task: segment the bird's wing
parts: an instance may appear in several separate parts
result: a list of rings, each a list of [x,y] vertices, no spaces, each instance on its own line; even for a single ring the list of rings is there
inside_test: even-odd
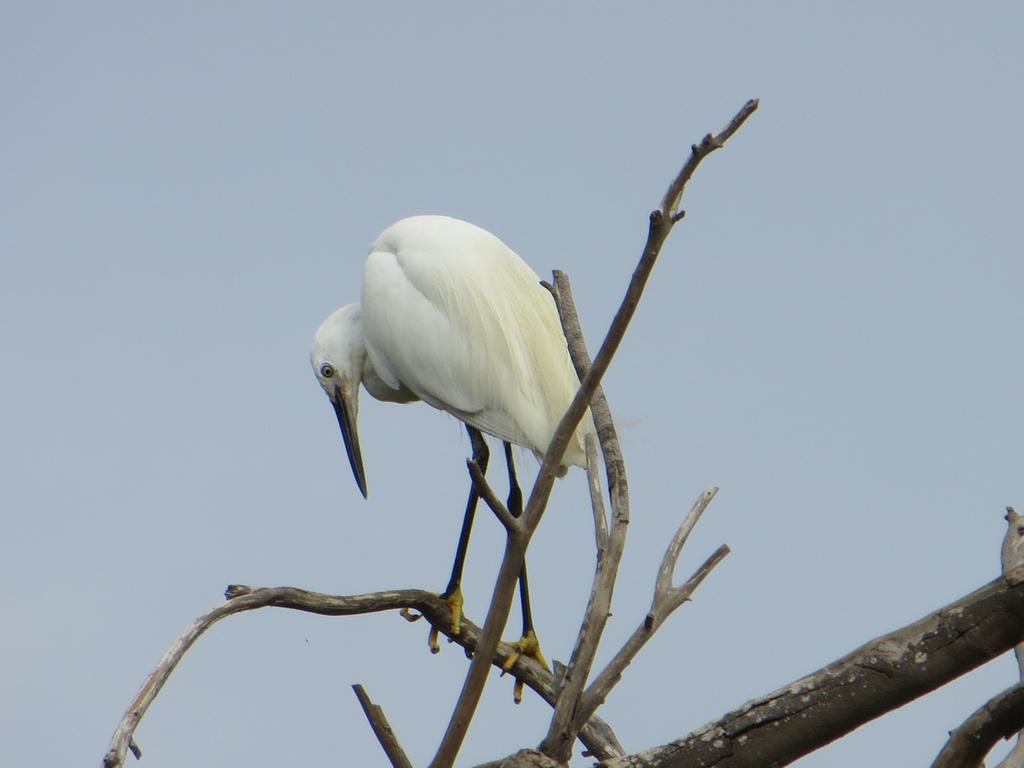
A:
[[[364,333],[372,364],[390,385],[400,382],[425,401],[496,437],[542,452],[578,384],[570,364],[553,302],[534,272],[497,238],[470,224],[442,217],[418,217],[402,221],[385,231],[372,248],[364,273],[363,306]]]

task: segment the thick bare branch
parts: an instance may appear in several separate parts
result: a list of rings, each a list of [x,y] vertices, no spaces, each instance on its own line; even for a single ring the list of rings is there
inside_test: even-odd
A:
[[[1024,639],[1024,568],[1019,568],[914,623],[871,641],[841,659],[772,693],[746,703],[742,707],[674,742],[623,758],[601,761],[600,768],[685,768],[696,765],[714,765],[718,768],[760,768],[766,765],[783,766],[874,719],[942,685],[1006,651]]]
[[[394,768],[412,768],[412,765],[401,746],[381,707],[373,703],[361,684],[356,684],[352,686],[358,700],[383,750]]]
[[[524,749],[501,759],[476,766],[476,768],[562,768],[564,767],[539,751]]]
[[[269,607],[285,608],[331,616],[355,615],[393,610],[411,609],[420,613],[430,623],[472,654],[478,647],[482,630],[464,617],[458,635],[452,633],[449,605],[435,593],[416,589],[385,591],[352,596],[329,595],[289,587],[261,588],[233,585],[226,590],[227,601],[216,606],[195,620],[173,643],[130,704],[116,729],[103,761],[105,768],[116,768],[123,765],[135,730],[173,671],[189,649],[203,633],[220,620],[234,614]],[[596,717],[579,735],[588,750],[601,757],[623,755],[624,751],[608,725]],[[529,659],[519,659],[511,671],[552,706],[555,701],[554,681],[551,673]],[[494,655],[493,664],[501,668],[514,650],[502,644]]]

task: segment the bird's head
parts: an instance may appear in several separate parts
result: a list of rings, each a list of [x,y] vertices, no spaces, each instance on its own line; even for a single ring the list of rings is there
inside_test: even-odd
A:
[[[338,420],[351,467],[360,491],[365,498],[367,494],[366,481],[357,430],[358,398],[366,352],[362,331],[360,305],[352,304],[338,309],[323,322],[316,332],[311,355],[311,363],[317,379],[330,400]]]

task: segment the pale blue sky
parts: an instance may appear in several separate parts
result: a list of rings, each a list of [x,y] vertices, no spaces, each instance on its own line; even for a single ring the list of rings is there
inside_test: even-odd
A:
[[[312,331],[333,308],[356,299],[366,245],[393,219],[433,211],[467,218],[497,233],[540,273],[568,270],[592,346],[607,325],[643,240],[647,215],[696,138],[722,125],[749,96],[763,105],[730,145],[701,166],[684,204],[690,215],[671,239],[607,385],[631,475],[633,523],[604,658],[646,612],[658,559],[678,521],[704,486],[722,486],[681,564],[687,573],[722,541],[734,552],[651,644],[601,711],[631,751],[663,743],[979,586],[996,575],[1005,504],[1024,505],[1019,204],[1024,165],[1020,3],[576,3],[503,9],[463,4],[4,3],[0,12],[0,345],[6,357],[0,382],[0,570],[7,630],[0,637],[0,732],[9,764],[97,765],[122,710],[172,639],[232,582],[348,593],[393,587],[444,587],[464,498],[466,441],[458,422],[427,407],[362,402],[360,421],[371,498],[363,502],[350,475],[334,416],[307,366]],[[348,685],[360,681],[386,710],[415,763],[425,763],[437,745],[467,663],[457,648],[429,656],[425,629],[390,615],[340,620],[267,610],[219,624],[186,659],[138,732],[146,766],[385,765]],[[927,765],[952,727],[1015,676],[1007,657],[808,758],[800,766]],[[530,553],[538,627],[548,657],[567,657],[592,571],[590,522],[581,472],[562,482]],[[549,712],[534,696],[513,708],[510,681],[493,679],[462,756],[468,765],[541,738]],[[501,533],[484,518],[468,560],[467,615],[479,620],[495,573]]]

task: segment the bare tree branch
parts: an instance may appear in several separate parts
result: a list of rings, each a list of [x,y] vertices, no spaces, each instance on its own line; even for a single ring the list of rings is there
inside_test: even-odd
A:
[[[662,559],[662,564],[657,570],[657,580],[654,584],[654,598],[651,607],[682,601],[674,599],[677,592],[681,594],[682,590],[672,586],[672,578],[686,542],[701,516],[718,493],[717,486],[708,489],[699,496],[679,526]]]
[[[481,635],[478,651],[474,655],[454,710],[430,768],[451,768],[464,739],[485,685],[490,663],[500,644],[500,635],[506,623],[519,573],[525,558],[525,552],[529,537],[535,528],[524,519],[525,531],[509,530],[504,552]],[[527,663],[525,659],[520,659],[517,664]]]
[[[956,765],[956,758],[945,757],[947,752],[957,756],[976,746],[979,750],[982,741],[987,741],[986,735],[991,732],[995,722],[1008,717],[1006,700],[1015,689],[1020,689],[1022,685],[1016,685],[992,698],[963,724],[953,732],[936,761],[934,765],[940,765],[940,761],[945,760],[945,766]],[[1002,540],[999,557],[1002,568],[1002,573],[1006,574],[1024,563],[1024,521],[1013,507],[1007,507],[1007,531]],[[997,763],[995,768],[1024,768],[1024,737],[1018,732],[1017,741],[1009,754]],[[1024,683],[1024,643],[1018,643],[1014,648],[1014,654],[1017,658],[1017,669],[1022,683]],[[997,737],[1001,735],[1009,739],[1012,734],[1003,734],[996,732],[994,737],[983,752],[979,752],[975,763],[979,763],[992,747]]]
[[[372,702],[361,684],[356,684],[352,686],[358,700],[383,750],[394,768],[412,768],[412,765],[401,746],[381,707]]]
[[[543,752],[562,762],[568,759],[574,738],[573,727],[580,721],[577,707],[607,620],[619,564],[624,546],[629,514],[629,501],[626,474],[611,414],[602,391],[595,383],[593,389],[592,413],[605,455],[613,517],[607,545],[599,558],[592,593],[568,667],[565,680],[548,733],[540,747]],[[651,213],[647,241],[624,298],[593,364],[589,360],[568,277],[559,271],[553,272],[554,286],[548,286],[555,298],[572,359],[582,382],[581,389],[566,415],[570,415],[593,377],[603,374],[622,339],[664,243],[673,227],[683,217],[676,212],[686,184],[703,158],[721,146],[758,107],[757,99],[747,102],[718,136],[708,134],[699,145],[693,145],[690,156],[667,190],[659,208]]]
[[[662,746],[624,757],[601,761],[600,768],[687,768],[697,765],[714,765],[718,768],[761,768],[767,765],[784,766],[868,722],[944,684],[1010,649],[1024,639],[1024,566],[912,624],[871,641],[820,670],[770,694],[751,701],[685,737]]]
[[[1008,524],[1001,550],[1001,564],[1004,575],[1024,563],[1024,521],[1012,506],[1007,506],[1005,518]],[[1024,768],[1024,733],[1018,733],[1015,745],[1002,761],[997,764],[996,768]],[[1024,644],[1018,644],[1014,649],[1021,683],[1024,684]]]
[[[546,452],[523,514],[523,532],[510,532],[483,630],[479,654],[472,661],[449,724],[429,768],[451,768],[461,746],[486,683],[489,661],[498,645],[511,605],[518,573],[525,558],[526,548],[545,509],[567,445],[588,408],[593,395],[621,342],[664,242],[677,219],[672,214],[687,182],[702,159],[721,146],[758,107],[757,99],[747,102],[718,136],[709,135],[698,145],[693,146],[690,158],[672,184],[661,208],[651,213],[647,244],[631,279],[625,296],[592,365],[581,382],[580,387],[555,431]]]
[[[525,749],[501,759],[477,766],[477,768],[564,768],[562,766],[539,751]]]
[[[665,239],[681,215],[676,209],[685,185],[703,157],[721,146],[757,108],[757,100],[749,101],[718,136],[707,135],[700,145],[694,145],[690,157],[670,187],[660,209],[651,214],[647,243],[619,308],[594,361],[581,380],[580,388],[556,429],[544,457],[521,520],[515,522],[491,492],[488,499],[486,482],[474,475],[474,483],[507,529],[506,547],[484,626],[475,640],[476,650],[454,711],[430,768],[451,768],[483,690],[490,664],[505,661],[498,649],[526,549],[546,507],[565,449],[586,411],[626,331]],[[229,601],[202,615],[177,639],[146,682],[117,728],[104,762],[107,767],[122,765],[137,724],[184,653],[209,626],[232,613],[273,605],[330,614],[356,613],[397,608],[416,609],[449,635],[450,622],[437,597],[426,592],[413,599],[413,591],[338,598],[323,595],[309,601],[310,593],[290,588],[249,591],[245,588],[229,589]],[[615,539],[615,529],[629,517],[625,473],[621,468],[621,454],[618,462],[609,461],[608,444],[616,443],[600,431],[615,518],[607,540]],[[588,746],[594,754],[622,752],[613,738],[595,739],[595,747]],[[512,671],[529,684],[527,669],[536,665],[528,659],[520,659]],[[455,640],[468,647],[465,636],[470,627],[468,621]],[[615,435],[609,412],[604,433]],[[618,525],[624,509],[627,517]]]
[[[478,494],[486,503],[507,531],[521,530],[521,525],[519,520],[511,515],[503,502],[499,499],[490,486],[475,460],[467,458],[467,465],[472,482]]]
[[[624,548],[630,513],[627,476],[615,425],[602,387],[596,386],[590,406],[595,428],[599,436],[605,461],[612,513],[610,530],[602,532],[600,526],[606,521],[603,506],[595,507],[595,493],[591,490],[592,507],[599,536],[603,534],[603,546],[599,547],[592,589],[570,658],[561,678],[561,686],[548,732],[540,747],[542,752],[563,763],[569,759],[574,738],[573,726],[577,705],[586,682],[609,615],[619,565]],[[568,276],[556,269],[553,273],[554,285],[548,285],[556,304],[572,361],[581,380],[585,378],[591,365]],[[588,453],[588,479],[596,476],[596,457]],[[598,492],[597,501],[602,501]]]
[[[623,646],[587,689],[576,708],[574,723],[578,728],[594,713],[620,679],[625,669],[673,611],[687,601],[707,575],[729,552],[729,548],[723,545],[711,555],[683,585],[675,588],[672,583],[672,576],[683,546],[690,532],[717,492],[718,488],[712,488],[701,494],[678,529],[663,558],[659,571],[650,611]]]
[[[959,768],[981,766],[984,758],[999,739],[1010,737],[1024,726],[1024,686],[1015,685],[1000,693],[977,710],[958,728],[954,731],[930,768]]]
[[[673,224],[684,218],[685,212],[677,210],[686,185],[692,176],[701,160],[712,152],[722,147],[727,140],[739,129],[746,120],[759,106],[759,99],[750,99],[732,119],[717,135],[707,134],[699,144],[691,145],[691,155],[668,189],[661,203],[660,209],[665,218]]]
[[[132,701],[117,727],[103,761],[105,768],[116,768],[124,764],[136,728],[184,655],[202,634],[218,621],[233,614],[269,607],[285,608],[331,616],[355,615],[393,610],[413,609],[470,653],[478,649],[481,629],[464,617],[458,635],[452,633],[449,607],[436,593],[415,589],[386,591],[350,596],[334,596],[289,587],[255,588],[233,584],[226,591],[227,600],[198,617],[172,644]],[[598,718],[594,718],[580,734],[580,739],[589,750],[599,757],[611,757],[626,754],[610,727]],[[519,659],[513,670],[514,674],[552,706],[555,701],[554,680],[550,672],[531,660]],[[493,660],[495,666],[502,667],[513,651],[509,646],[500,645]]]
[[[606,547],[608,536],[608,530],[607,515],[605,510],[598,470],[598,457],[595,439],[593,435],[587,435],[585,443],[585,447],[587,459],[587,472],[591,503],[595,526],[595,535],[596,553],[599,558],[603,556]]]
[[[1016,568],[1024,564],[1024,519],[1015,510],[1012,506],[1007,506],[1005,518],[1007,525],[1007,529],[1001,547],[1001,566],[1003,574],[1007,575]],[[1017,661],[1020,680],[1024,683],[1024,644],[1018,644],[1014,649],[1015,656]]]

